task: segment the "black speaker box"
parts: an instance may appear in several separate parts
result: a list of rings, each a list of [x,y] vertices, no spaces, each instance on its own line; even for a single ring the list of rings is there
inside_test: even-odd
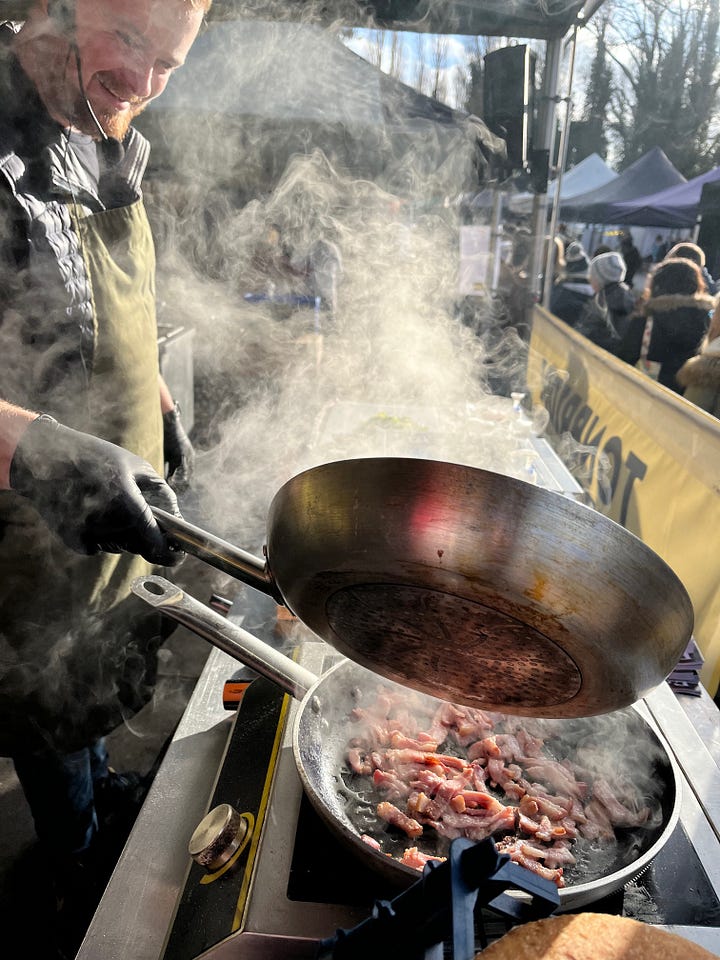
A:
[[[534,115],[536,56],[527,45],[515,45],[493,51],[484,57],[483,96],[484,119],[491,131],[504,138],[507,144],[508,160],[512,167],[519,168],[527,167],[531,146]]]
[[[704,184],[701,195],[699,211],[700,217],[700,225],[697,242],[705,253],[707,270],[713,278],[720,276],[720,182],[712,182]]]

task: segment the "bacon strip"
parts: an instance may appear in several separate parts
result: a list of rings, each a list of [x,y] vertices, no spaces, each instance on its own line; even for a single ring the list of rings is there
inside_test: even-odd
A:
[[[398,808],[390,802],[384,801],[377,805],[377,812],[378,816],[389,824],[401,830],[414,840],[423,833],[423,826],[415,820],[405,814]]]
[[[400,862],[417,870],[422,870],[427,863],[431,861],[437,861],[442,862],[447,858],[433,856],[425,854],[419,851],[417,847],[405,848]]]

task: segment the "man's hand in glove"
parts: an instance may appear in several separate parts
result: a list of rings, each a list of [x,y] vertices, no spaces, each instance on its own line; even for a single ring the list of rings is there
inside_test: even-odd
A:
[[[195,460],[195,451],[181,421],[179,408],[176,403],[173,409],[163,414],[164,450],[164,458],[168,466],[167,481],[173,489],[180,493],[189,488],[193,477]]]
[[[31,422],[21,435],[10,466],[10,487],[32,502],[49,527],[72,549],[84,554],[127,551],[139,554],[152,563],[171,566],[177,564],[184,556],[183,552],[172,549],[155,520],[143,494],[156,505],[176,515],[180,516],[175,494],[147,462],[117,445],[58,424],[51,417],[41,416]]]

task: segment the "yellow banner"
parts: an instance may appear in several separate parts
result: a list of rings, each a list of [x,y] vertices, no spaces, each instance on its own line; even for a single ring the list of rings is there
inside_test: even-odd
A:
[[[673,568],[690,594],[695,612],[695,637],[706,660],[701,677],[713,695],[720,681],[720,451],[720,422],[629,365],[603,351],[542,308],[535,307],[528,365],[528,382],[534,401],[546,407],[550,420],[547,431],[555,436],[555,448],[588,494],[596,508],[637,535]]]

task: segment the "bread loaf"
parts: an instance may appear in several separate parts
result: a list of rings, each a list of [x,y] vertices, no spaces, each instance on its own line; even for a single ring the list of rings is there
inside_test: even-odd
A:
[[[475,960],[716,960],[717,955],[683,938],[655,926],[627,918],[594,913],[552,917],[516,927],[476,956]]]

